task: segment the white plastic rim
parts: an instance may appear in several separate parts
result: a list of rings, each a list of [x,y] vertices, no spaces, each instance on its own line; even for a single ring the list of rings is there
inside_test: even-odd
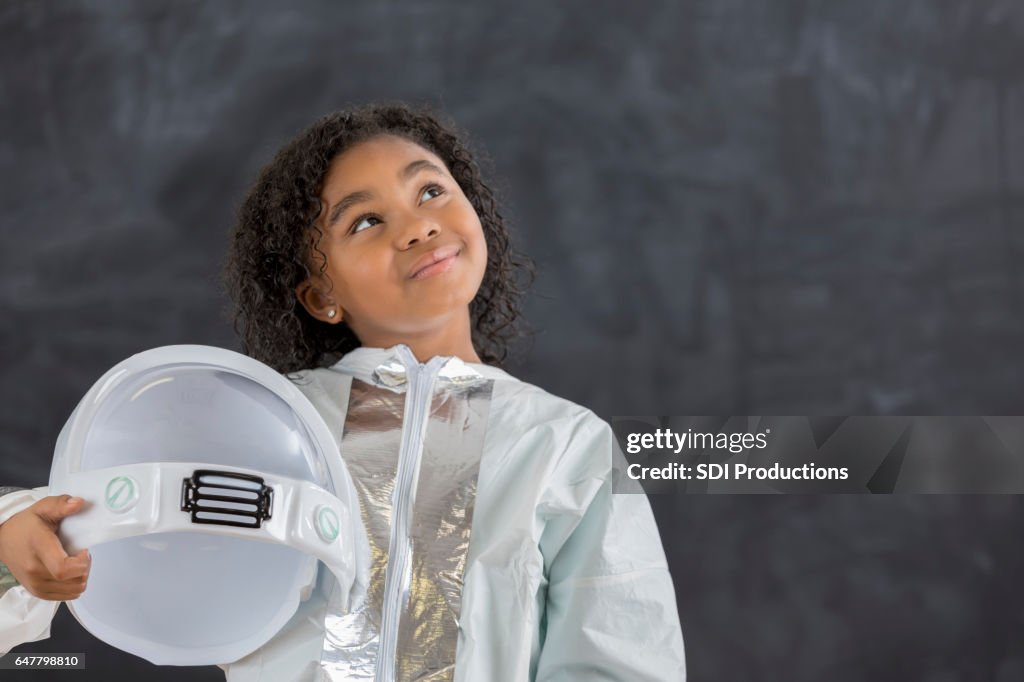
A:
[[[63,521],[60,536],[71,551],[87,546],[94,559],[88,589],[68,607],[87,630],[112,645],[161,665],[208,665],[235,661],[268,641],[296,611],[300,596],[315,582],[318,557],[330,566],[342,588],[355,595],[364,584],[369,555],[354,488],[330,431],[314,407],[288,379],[254,359],[221,348],[181,344],[152,349],[126,359],[104,374],[81,400],[58,439],[50,479],[51,494],[76,494],[88,500],[87,509]],[[182,511],[182,482],[198,468],[230,472],[264,479],[273,501],[270,518],[256,528],[192,523],[189,512]]]

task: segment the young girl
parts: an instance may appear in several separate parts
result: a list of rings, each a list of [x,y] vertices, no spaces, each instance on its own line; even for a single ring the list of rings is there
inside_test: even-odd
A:
[[[280,633],[253,654],[224,665],[228,680],[684,680],[684,649],[670,575],[650,508],[644,495],[612,494],[612,429],[588,410],[516,379],[499,368],[519,314],[516,274],[523,264],[514,256],[496,202],[464,144],[428,113],[396,105],[370,106],[324,117],[285,146],[263,171],[241,207],[224,274],[245,352],[290,377],[327,421],[358,490],[373,559],[368,596],[350,612],[340,610],[330,574],[322,570],[318,588]],[[49,496],[22,513],[1,501],[0,554],[15,578],[40,599],[70,599],[84,589],[89,556],[66,557],[53,543],[56,523],[78,507]]]

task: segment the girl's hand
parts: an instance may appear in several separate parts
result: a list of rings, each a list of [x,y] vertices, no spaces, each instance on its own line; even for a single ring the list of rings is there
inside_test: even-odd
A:
[[[73,556],[67,555],[56,533],[62,519],[84,509],[84,500],[66,495],[44,497],[30,507],[16,514],[0,525],[0,561],[6,565],[12,574],[32,595],[45,600],[60,601],[75,600],[85,590],[92,559],[86,548]]]

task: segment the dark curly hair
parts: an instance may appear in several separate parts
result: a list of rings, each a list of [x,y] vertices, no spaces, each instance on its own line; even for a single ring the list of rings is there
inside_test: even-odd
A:
[[[533,262],[512,250],[509,235],[492,190],[483,182],[478,166],[451,123],[444,125],[424,106],[416,110],[403,103],[370,104],[325,115],[284,146],[261,172],[240,206],[223,270],[223,283],[233,306],[228,312],[245,353],[283,373],[334,364],[340,357],[361,344],[345,322],[330,325],[313,318],[298,301],[294,289],[310,275],[310,244],[319,255],[321,274],[326,266],[326,256],[318,246],[324,235],[315,222],[321,211],[320,194],[331,160],[353,145],[383,134],[396,135],[420,145],[440,157],[480,217],[488,249],[488,260],[483,281],[470,306],[472,342],[483,363],[500,365],[507,359],[509,341],[524,334],[520,329],[520,298],[535,278]],[[519,275],[527,276],[521,285]]]

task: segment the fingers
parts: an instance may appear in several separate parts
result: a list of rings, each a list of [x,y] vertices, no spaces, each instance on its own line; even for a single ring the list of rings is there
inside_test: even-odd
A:
[[[82,550],[73,556],[68,556],[63,547],[57,535],[53,533],[43,533],[33,538],[34,549],[39,560],[55,580],[62,581],[89,575],[88,574],[91,563],[91,557],[87,550]]]
[[[83,510],[86,504],[81,497],[72,497],[68,495],[59,495],[46,497],[32,505],[32,510],[41,518],[51,524],[57,524],[65,517]]]
[[[45,600],[56,601],[70,601],[79,598],[85,590],[87,586],[87,577],[81,577],[68,581],[57,581],[53,580],[43,581],[36,586],[34,590],[30,590],[35,596]]]
[[[82,550],[69,557],[56,532],[62,518],[82,510],[88,504],[80,498],[71,500],[68,495],[46,497],[28,509],[13,516],[4,523],[5,558],[10,558],[6,565],[21,585],[33,595],[43,599],[64,601],[76,599],[84,592],[91,566],[91,556],[88,550]]]

